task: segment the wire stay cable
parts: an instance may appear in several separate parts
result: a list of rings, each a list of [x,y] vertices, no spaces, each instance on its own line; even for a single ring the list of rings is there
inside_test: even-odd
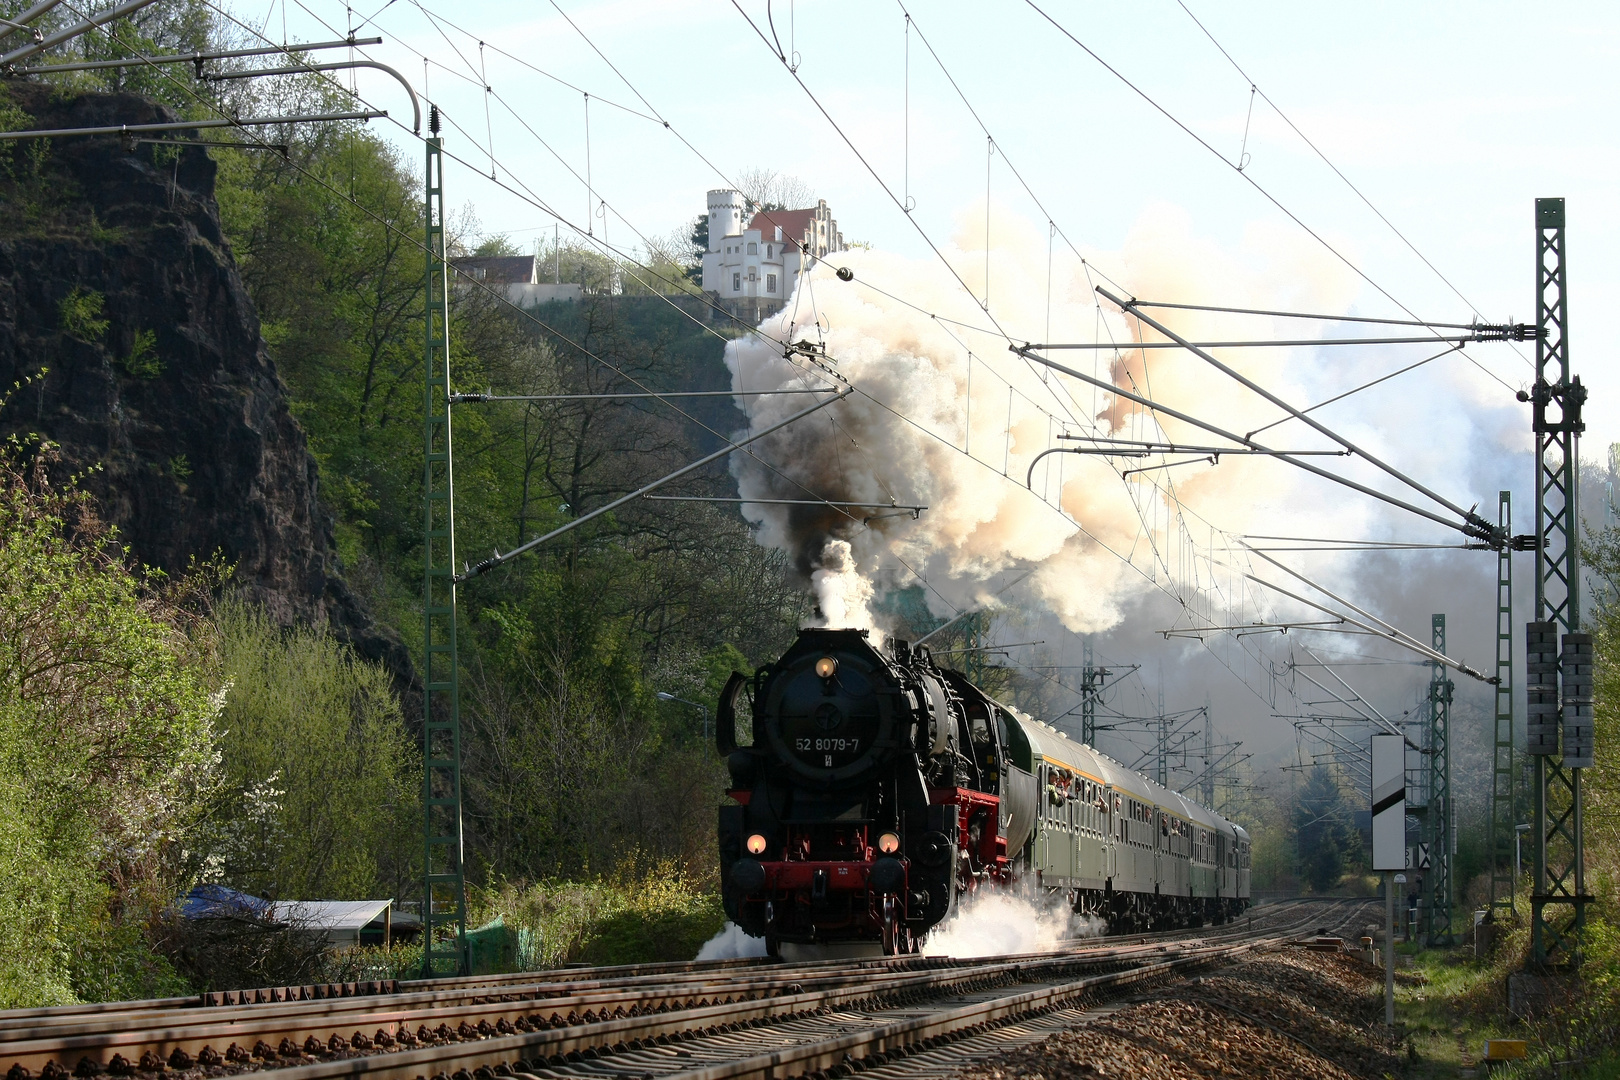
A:
[[[833,397],[820,401],[742,439],[728,442],[725,447],[672,472],[538,537],[532,539],[505,553],[498,553],[468,568],[454,579],[458,584],[483,574],[537,547],[545,542],[570,531],[722,458],[748,444],[763,438],[848,396],[851,390],[845,389]]]
[[[1496,539],[1499,530],[1473,510],[1465,510],[1428,487],[1361,448],[1356,444],[1289,404],[1273,393],[1185,339],[1158,321],[1136,309],[1132,303],[1116,296],[1099,286],[1097,292],[1172,340],[1277,407],[1291,414],[1325,437],[1330,439],[1400,482],[1459,515],[1468,526],[1463,531],[1488,541]]]

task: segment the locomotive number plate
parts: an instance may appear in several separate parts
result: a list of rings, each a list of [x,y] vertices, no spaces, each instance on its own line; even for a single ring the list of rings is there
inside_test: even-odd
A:
[[[860,744],[858,739],[848,738],[815,738],[801,737],[795,740],[795,749],[799,751],[819,751],[828,752],[855,753],[859,751]]]

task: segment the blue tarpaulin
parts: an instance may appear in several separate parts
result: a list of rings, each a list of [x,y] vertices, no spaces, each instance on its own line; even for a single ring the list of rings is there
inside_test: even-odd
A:
[[[194,886],[182,901],[180,911],[185,918],[248,918],[260,920],[269,920],[273,918],[273,905],[271,901],[219,885],[205,884]]]

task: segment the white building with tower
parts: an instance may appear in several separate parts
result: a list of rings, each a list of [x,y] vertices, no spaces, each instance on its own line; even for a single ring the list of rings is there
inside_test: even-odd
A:
[[[846,250],[843,239],[824,199],[814,207],[794,210],[760,210],[747,219],[746,199],[738,190],[711,190],[707,194],[709,244],[702,262],[702,288],[719,300],[719,305],[734,316],[759,320],[779,310],[792,295],[801,275],[830,253]]]

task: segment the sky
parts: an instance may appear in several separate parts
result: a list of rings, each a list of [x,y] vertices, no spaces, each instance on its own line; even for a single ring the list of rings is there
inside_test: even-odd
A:
[[[1597,321],[1620,287],[1615,118],[1620,9],[1601,4],[1211,4],[1201,0],[1040,6],[1094,57],[1026,2],[936,3],[686,0],[535,3],[390,0],[381,9],[296,0],[233,9],[278,41],[340,38],[351,26],[386,39],[364,54],[394,66],[446,114],[447,198],[522,247],[580,227],[624,250],[688,227],[707,191],[756,166],[797,177],[828,202],[845,236],[894,258],[882,283],[897,295],[943,268],[939,248],[977,293],[985,284],[966,270],[989,211],[998,244],[1019,250],[1022,295],[1003,300],[991,276],[989,310],[1020,340],[1044,339],[1039,270],[1071,284],[1084,277],[1077,251],[1100,276],[1170,290],[1152,299],[1265,308],[1314,301],[1337,313],[1456,322],[1534,320],[1533,199],[1567,198],[1571,360],[1590,390],[1584,454],[1598,458],[1620,435],[1619,380]],[[1528,408],[1512,398],[1532,378],[1528,346],[1478,345],[1323,412],[1322,418],[1453,500],[1495,519],[1496,491],[1513,489],[1522,533],[1532,503]],[[1427,636],[1429,612],[1450,612],[1450,653],[1485,667],[1494,650],[1494,558],[1455,550],[1296,563],[1412,633]],[[1234,675],[1215,649],[1161,638],[1166,595],[1150,589],[1123,596],[1119,621],[1095,637],[1099,654],[1164,674],[1169,709],[1213,702],[1222,726],[1271,756],[1289,754],[1293,730],[1271,715],[1266,674]],[[1443,530],[1314,481],[1235,471],[1247,481],[1198,505],[1222,529],[1448,541]],[[1297,350],[1252,361],[1294,402],[1317,401],[1429,354],[1395,347]],[[1408,709],[1424,668],[1344,668],[1382,709]],[[1322,325],[1254,319],[1200,324],[1225,336],[1316,336]],[[383,75],[366,71],[351,77],[366,101],[408,119],[402,89]],[[1079,640],[1054,624],[1047,652],[1069,661]],[[409,157],[421,147],[401,126],[375,123]],[[1318,635],[1316,648],[1354,653],[1363,643]],[[1018,655],[1029,663],[1058,662],[1039,649]]]

